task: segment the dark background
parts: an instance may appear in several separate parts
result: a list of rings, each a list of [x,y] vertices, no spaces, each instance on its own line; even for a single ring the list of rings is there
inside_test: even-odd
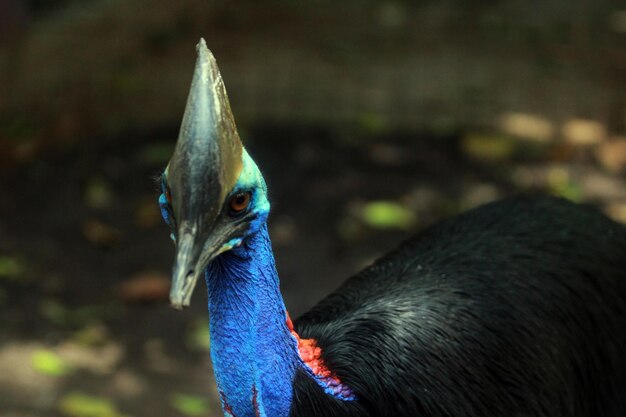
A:
[[[173,147],[190,82],[197,40],[203,36],[219,61],[242,138],[268,180],[273,206],[270,227],[287,307],[295,318],[348,277],[413,233],[440,218],[516,192],[536,189],[594,205],[619,221],[626,222],[626,8],[617,1],[547,0],[342,1],[70,0],[0,0],[0,417],[220,416],[209,360],[205,290],[198,287],[191,308],[179,313],[167,307],[168,280],[174,252],[157,210],[155,177],[166,164]]]

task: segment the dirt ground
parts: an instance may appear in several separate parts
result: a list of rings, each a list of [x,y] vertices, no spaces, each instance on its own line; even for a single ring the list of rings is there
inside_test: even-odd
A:
[[[167,282],[174,250],[158,217],[154,179],[163,163],[156,154],[165,152],[149,140],[156,132],[149,132],[129,144],[123,136],[102,147],[54,154],[2,178],[3,202],[0,208],[0,274],[2,331],[0,335],[0,416],[133,416],[220,415],[209,359],[205,291],[197,290],[191,308],[180,312],[166,306]],[[437,219],[523,189],[539,189],[594,203],[617,217],[624,216],[626,197],[623,176],[609,173],[584,150],[566,163],[553,159],[553,149],[530,155],[522,141],[524,152],[499,160],[483,161],[469,155],[464,134],[441,137],[397,132],[356,141],[348,133],[303,126],[263,126],[249,129],[248,146],[268,180],[274,208],[270,224],[286,305],[296,317],[349,276],[412,233]],[[381,223],[361,215],[370,202],[396,204],[415,214],[410,222]],[[175,128],[158,134],[175,137]]]

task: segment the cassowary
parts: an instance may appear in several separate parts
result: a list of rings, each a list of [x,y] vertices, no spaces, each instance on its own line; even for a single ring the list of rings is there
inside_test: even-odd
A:
[[[224,414],[234,417],[338,416],[493,417],[626,417],[626,229],[592,209],[551,197],[519,197],[488,204],[430,227],[352,278],[297,321],[291,322],[282,298],[266,222],[270,208],[266,186],[259,169],[240,142],[222,80],[214,58],[201,39],[192,83],[175,151],[162,176],[160,206],[177,248],[170,298],[173,307],[187,306],[198,277],[204,274],[208,290],[212,362]]]

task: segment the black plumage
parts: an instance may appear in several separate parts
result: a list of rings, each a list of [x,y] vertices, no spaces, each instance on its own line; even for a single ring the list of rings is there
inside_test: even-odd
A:
[[[464,417],[515,416],[626,417],[626,229],[593,209],[552,197],[518,197],[482,206],[428,228],[357,275],[294,323],[301,337],[318,339],[326,363],[356,394],[359,401],[345,402],[324,394],[321,388],[302,372],[296,376],[291,416],[385,416]]]
[[[201,39],[193,80],[177,146],[162,178],[161,210],[178,246],[169,300],[178,308],[188,305],[197,279],[204,274],[208,288],[212,361],[224,414],[236,417],[337,416],[410,417],[626,417],[626,229],[593,209],[551,197],[519,197],[486,205],[428,228],[356,276],[294,323],[294,333],[282,299],[266,222],[270,208],[266,185],[258,168],[240,142],[216,61]]]

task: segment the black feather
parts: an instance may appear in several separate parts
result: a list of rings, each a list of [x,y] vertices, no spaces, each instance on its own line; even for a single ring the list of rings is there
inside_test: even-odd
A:
[[[466,417],[515,416],[626,417],[626,229],[592,209],[555,198],[520,197],[489,204],[430,227],[348,281],[294,324],[302,338],[316,338],[322,348],[325,362],[356,394],[359,401],[343,402],[326,395],[319,386],[304,374],[297,374],[291,416],[375,416]]]

